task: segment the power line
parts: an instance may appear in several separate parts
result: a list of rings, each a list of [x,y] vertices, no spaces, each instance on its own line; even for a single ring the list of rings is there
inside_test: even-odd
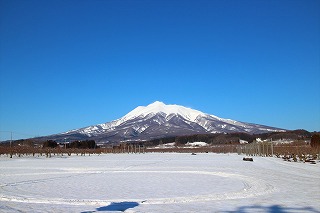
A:
[[[13,140],[14,136],[25,136],[27,138],[31,138],[36,137],[35,135],[31,135],[31,134],[24,133],[13,131],[4,130],[0,130],[0,133],[6,133],[10,134],[10,137],[6,136],[8,137],[6,138],[10,138],[10,140],[11,141]],[[1,138],[0,136],[0,140],[1,142]],[[5,139],[5,140],[9,140],[9,139]]]

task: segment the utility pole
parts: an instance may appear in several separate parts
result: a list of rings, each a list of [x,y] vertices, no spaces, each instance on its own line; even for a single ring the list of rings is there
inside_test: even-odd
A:
[[[12,146],[12,131],[9,133],[11,133],[10,146],[11,148]]]

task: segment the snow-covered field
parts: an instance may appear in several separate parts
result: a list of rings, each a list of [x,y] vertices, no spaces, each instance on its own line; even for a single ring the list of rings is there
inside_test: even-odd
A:
[[[320,164],[313,165],[309,164],[285,162],[276,158],[270,158],[254,157],[254,162],[241,161],[243,156],[232,154],[211,154],[205,153],[196,155],[171,153],[148,153],[146,154],[109,154],[97,156],[81,156],[42,158],[33,157],[10,159],[6,157],[0,157],[0,212],[75,212],[79,213],[123,211],[128,212],[267,212],[273,213],[278,212],[320,212]]]

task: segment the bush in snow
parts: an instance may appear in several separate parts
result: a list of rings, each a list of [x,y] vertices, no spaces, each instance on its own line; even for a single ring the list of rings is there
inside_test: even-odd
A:
[[[310,142],[311,147],[316,148],[320,147],[320,134],[314,134],[311,138],[311,144]]]

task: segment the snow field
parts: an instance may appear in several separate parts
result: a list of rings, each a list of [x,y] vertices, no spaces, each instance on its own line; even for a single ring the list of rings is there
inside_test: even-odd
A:
[[[234,154],[210,154],[205,153],[196,155],[171,153],[149,153],[147,154],[111,154],[96,156],[74,156],[63,158],[18,158],[12,159],[0,157],[0,212],[103,212],[117,212],[121,211],[130,212],[241,212],[320,212],[319,199],[320,168],[319,163],[315,165],[285,162],[275,158],[254,157],[254,162],[242,162],[242,156]]]

